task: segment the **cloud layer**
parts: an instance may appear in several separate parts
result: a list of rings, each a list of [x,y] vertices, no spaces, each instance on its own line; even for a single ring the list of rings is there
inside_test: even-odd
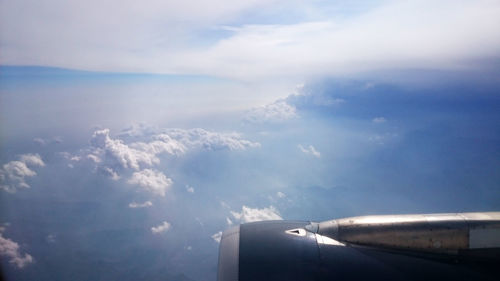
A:
[[[476,69],[480,61],[497,58],[500,50],[500,2],[487,0],[471,1],[461,0],[425,1],[383,1],[375,5],[364,5],[371,7],[360,13],[340,14],[332,12],[340,4],[333,2],[266,1],[254,0],[237,2],[224,0],[169,3],[155,0],[138,3],[127,1],[107,0],[103,2],[90,1],[84,5],[71,2],[47,1],[41,7],[35,0],[1,1],[0,28],[0,61],[7,64],[45,65],[93,70],[199,74],[216,75],[246,79],[274,76],[297,76],[336,74],[385,69],[417,68],[444,69]],[[278,12],[279,8],[296,13],[288,18]]]

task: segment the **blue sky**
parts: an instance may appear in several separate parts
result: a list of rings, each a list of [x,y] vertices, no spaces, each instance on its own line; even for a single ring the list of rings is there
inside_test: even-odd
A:
[[[0,266],[7,280],[97,280],[215,280],[219,232],[234,224],[266,219],[321,220],[367,214],[496,211],[500,205],[500,85],[499,74],[500,36],[500,5],[495,1],[248,1],[185,1],[181,3],[118,1],[81,2],[20,0],[0,2]]]

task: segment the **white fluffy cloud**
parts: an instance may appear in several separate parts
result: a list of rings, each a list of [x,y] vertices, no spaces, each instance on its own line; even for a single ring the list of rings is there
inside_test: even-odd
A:
[[[33,177],[37,173],[30,168],[37,166],[40,167],[44,167],[45,165],[39,154],[24,154],[20,156],[18,161],[12,161],[4,164],[0,170],[0,188],[8,192],[15,192],[19,188],[29,188],[30,186],[26,183],[25,178],[28,177]]]
[[[173,181],[165,176],[162,172],[155,170],[149,169],[145,169],[138,172],[134,172],[132,176],[128,181],[129,184],[135,184],[140,186],[146,190],[153,193],[161,196],[165,196],[167,189],[172,185]]]
[[[251,208],[244,205],[242,208],[241,212],[231,211],[232,216],[241,223],[245,223],[258,221],[273,220],[283,220],[276,208],[272,206],[265,208],[260,209],[256,208]]]
[[[241,135],[235,132],[227,133],[222,133],[212,132],[199,128],[186,130],[180,129],[172,129],[166,130],[166,134],[188,147],[193,148],[202,148],[208,150],[220,150],[224,149],[235,150],[244,150],[248,148],[260,147],[260,144],[256,142],[252,142],[241,138]]]
[[[131,208],[145,208],[153,206],[153,203],[150,201],[145,201],[147,202],[139,203],[133,202],[128,205],[130,209]]]
[[[310,145],[306,148],[299,144],[298,147],[303,153],[311,155],[315,157],[320,158],[321,156],[320,152],[317,151],[314,147],[315,146]]]
[[[36,154],[24,154],[20,156],[20,161],[28,165],[45,167],[45,164],[41,158],[40,155]]]
[[[190,193],[194,193],[195,191],[194,187],[187,185],[186,186],[186,190]]]
[[[216,233],[211,236],[212,239],[218,243],[220,243],[222,235],[222,231],[220,231]]]
[[[169,224],[166,220],[159,225],[151,228],[152,233],[155,234],[159,234],[168,231],[171,227],[170,222]]]
[[[166,129],[159,133],[149,132],[149,135],[142,135],[139,129],[134,129],[134,136],[140,136],[144,138],[149,138],[150,142],[133,142],[128,144],[118,138],[111,138],[109,129],[104,129],[95,131],[91,139],[91,148],[86,151],[85,158],[89,159],[97,166],[97,170],[107,175],[116,180],[120,178],[120,172],[127,169],[137,171],[146,168],[150,168],[160,163],[159,154],[165,154],[179,156],[193,149],[220,150],[224,149],[235,150],[243,150],[253,147],[260,147],[259,143],[249,141],[244,139],[237,133],[222,133],[212,132],[199,128],[187,130],[183,129]],[[121,134],[125,136],[128,134]]]
[[[3,237],[3,228],[0,228],[0,256],[6,257],[10,263],[18,268],[22,268],[29,264],[34,262],[33,257],[27,253],[21,254],[19,244],[10,239]]]
[[[165,153],[173,155],[180,155],[186,152],[186,147],[181,143],[173,139],[167,134],[161,134],[153,136],[153,141],[148,143],[141,142],[133,143],[130,146],[140,151],[144,151],[149,154],[154,155]]]
[[[150,143],[134,143],[130,145],[125,144],[121,139],[112,139],[109,134],[109,129],[102,129],[94,132],[91,140],[91,144],[95,149],[92,154],[87,155],[95,160],[100,159],[105,159],[106,163],[112,167],[131,168],[129,169],[139,170],[141,166],[151,166],[160,162],[156,155],[160,153],[183,153],[182,145],[169,138],[163,138],[160,140],[156,140]]]
[[[259,143],[253,142],[243,139],[239,133],[233,132],[215,132],[206,130],[201,128],[185,129],[174,128],[166,129],[157,129],[143,125],[138,127],[132,127],[120,134],[126,136],[145,137],[149,137],[154,141],[147,143],[142,142],[129,144],[131,147],[154,154],[165,153],[176,155],[181,155],[192,149],[221,150],[221,149],[236,150],[243,150],[254,147],[260,147]]]
[[[254,123],[271,122],[281,122],[298,116],[295,107],[289,104],[284,100],[277,100],[277,101],[263,106],[254,108],[247,112],[244,118],[245,121]]]

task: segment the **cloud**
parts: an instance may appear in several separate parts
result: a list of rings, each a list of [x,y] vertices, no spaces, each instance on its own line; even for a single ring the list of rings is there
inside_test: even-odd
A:
[[[222,201],[220,201],[221,208],[222,207],[226,209],[231,209],[231,208],[226,202]]]
[[[192,42],[195,35],[206,29],[213,29],[221,21],[228,20],[249,9],[254,9],[271,1],[257,0],[231,1],[227,0],[191,0],[179,2],[148,0],[138,5],[133,1],[106,0],[105,2],[90,0],[84,5],[78,3],[49,0],[41,7],[36,6],[38,2],[33,0],[21,0],[20,3],[0,2],[0,39],[2,49],[0,60],[4,64],[51,65],[64,66],[72,68],[86,68],[99,69],[97,62],[101,61],[104,65],[125,68],[132,62],[136,62],[136,70],[147,70],[141,57],[147,61],[160,57],[187,47],[185,43]],[[86,58],[82,60],[72,58],[75,51]],[[133,55],[137,50],[141,50],[142,56]],[[60,42],[55,45],[46,42]],[[18,32],[12,32],[16,27]]]
[[[251,208],[244,205],[242,208],[241,212],[231,211],[232,216],[241,223],[245,223],[258,221],[273,220],[282,220],[282,218],[279,214],[278,210],[275,207],[271,206],[267,208],[257,209],[259,208]]]
[[[168,231],[171,227],[170,223],[169,223],[166,221],[164,221],[164,222],[157,226],[151,228],[152,233],[155,234],[159,234]]]
[[[287,196],[282,192],[278,191],[280,192],[276,192],[278,193],[276,194],[278,198],[283,198]]]
[[[173,155],[180,155],[186,152],[186,147],[181,143],[173,139],[167,134],[159,134],[153,136],[153,141],[148,143],[140,142],[130,144],[134,148],[139,150],[144,151],[152,155],[156,155],[161,153],[165,153]]]
[[[196,192],[195,191],[195,190],[192,186],[186,185],[186,188],[187,192],[192,193]]]
[[[154,166],[160,163],[159,154],[166,154],[174,156],[180,156],[191,150],[199,149],[212,150],[243,150],[254,147],[260,147],[259,143],[249,141],[241,138],[240,134],[236,133],[222,133],[212,132],[199,128],[186,130],[184,129],[165,129],[158,133],[150,130],[150,127],[145,127],[151,135],[144,135],[140,128],[133,128],[133,135],[145,138],[149,138],[150,142],[133,142],[128,144],[118,138],[111,138],[109,129],[96,130],[93,134],[90,142],[92,146],[86,152],[85,158],[89,159],[97,166],[97,170],[107,175],[116,180],[120,178],[121,171],[126,170],[133,170],[138,171],[144,168]],[[122,136],[127,136],[127,134],[122,134]]]
[[[40,145],[41,146],[45,146],[47,144],[46,140],[45,140],[41,138],[34,138],[33,141],[34,142]]]
[[[9,263],[10,263],[20,269],[31,263],[35,262],[33,258],[29,253],[21,254],[19,244],[15,242],[10,239],[3,237],[3,227],[0,230],[0,256],[3,256],[9,259]]]
[[[40,8],[34,0],[2,1],[0,20],[1,48],[0,59],[4,64],[43,65],[111,71],[206,74],[245,79],[275,76],[294,76],[344,74],[381,69],[415,68],[452,69],[474,68],[477,61],[497,57],[500,47],[500,31],[497,27],[500,16],[500,2],[485,0],[474,1],[458,0],[382,1],[359,13],[334,14],[337,0],[330,4],[326,1],[230,1],[226,0],[169,2],[152,0],[140,5],[127,1],[109,0],[104,3],[91,0],[87,5],[49,0]],[[284,11],[294,11],[293,20],[276,12],[279,6]],[[55,46],[47,42],[59,42]]]
[[[259,107],[254,108],[249,111],[245,114],[244,120],[248,122],[254,123],[273,122],[282,122],[286,120],[298,117],[295,107],[289,104],[284,100],[281,99],[269,104]]]
[[[212,239],[218,243],[220,243],[222,235],[222,231],[220,231],[216,233],[211,236]]]
[[[42,160],[39,154],[24,154],[20,156],[20,161],[28,165],[44,167],[45,165],[45,164]]]
[[[56,241],[56,235],[54,234],[50,234],[46,236],[46,242],[49,243],[55,243]]]
[[[248,148],[253,148],[260,147],[260,144],[256,142],[252,142],[241,138],[240,134],[235,132],[227,133],[222,133],[212,132],[199,128],[186,130],[180,129],[169,129],[165,131],[167,135],[188,147],[193,148],[202,148],[208,150],[221,150],[225,149],[234,150],[244,150]]]
[[[117,181],[118,180],[121,178],[118,173],[111,168],[110,167],[102,166],[104,167],[99,167],[98,170],[100,173],[106,176],[107,176],[113,180]]]
[[[233,223],[231,219],[227,217],[226,216],[226,221],[227,225],[232,225]]]
[[[74,163],[76,162],[80,162],[82,159],[82,157],[77,155],[72,155],[71,153],[67,152],[60,152],[57,154],[67,160],[68,160],[72,161],[66,165],[70,168],[74,168],[75,167]]]
[[[41,146],[45,146],[51,144],[59,144],[63,142],[62,138],[58,136],[57,136],[50,139],[46,139],[40,138],[39,137],[32,139],[34,140],[32,141]]]
[[[306,86],[299,89],[294,93],[290,95],[286,98],[287,102],[292,105],[299,109],[310,107],[338,107],[346,102],[344,99],[334,96],[331,91],[325,91],[325,89],[320,87],[311,87],[311,85]],[[341,94],[340,90],[339,92],[332,92],[335,94]]]
[[[369,142],[375,143],[379,145],[383,145],[388,142],[392,141],[397,138],[398,138],[399,135],[396,133],[387,133],[383,134],[377,134],[369,136],[368,139]]]
[[[120,132],[118,136],[123,138],[124,137],[134,137],[132,138],[154,135],[158,130],[159,129],[155,126],[150,125],[145,123],[134,123],[129,127],[122,130]]]
[[[94,153],[87,156],[95,159],[91,155],[97,156],[100,160],[104,158],[107,163],[113,167],[118,166],[122,168],[130,168],[138,171],[142,165],[151,166],[159,162],[155,152],[161,151],[155,143],[150,146],[146,144],[135,144],[141,148],[137,149],[133,148],[127,145],[120,139],[112,139],[109,135],[109,129],[94,131],[91,141],[92,146],[95,148]]]
[[[110,129],[103,129],[94,132],[90,142],[92,146],[85,157],[97,165],[97,171],[98,171],[114,180],[120,179],[119,171],[129,169],[138,171],[143,167],[150,167],[159,163],[160,161],[157,155],[163,153],[174,155],[178,155],[184,153],[185,149],[183,145],[177,141],[172,139],[167,135],[160,134],[152,137],[152,141],[147,143],[143,142],[135,142],[127,145],[123,140],[110,138]],[[153,189],[161,193],[161,189],[156,189],[161,182],[147,184],[142,176],[141,186],[153,187]],[[150,172],[141,172],[131,179],[132,182],[137,182],[140,176]],[[169,178],[164,181],[169,181]]]
[[[140,142],[130,144],[131,147],[153,154],[166,153],[174,155],[181,155],[193,149],[220,150],[224,149],[233,150],[243,150],[254,147],[260,147],[259,143],[249,141],[242,138],[241,134],[234,132],[214,132],[199,128],[188,129],[170,128],[160,129],[144,125],[139,126],[134,126],[122,132],[121,136],[150,137],[153,141],[148,143]]]
[[[0,170],[0,189],[13,193],[19,188],[29,188],[30,186],[26,183],[25,178],[30,177],[37,175],[29,166],[34,167],[34,166],[43,167],[46,165],[38,154],[24,154],[19,156],[19,161],[12,161],[4,164]]]
[[[387,121],[386,118],[382,117],[376,117],[372,119],[372,122],[375,123],[385,123]]]
[[[304,148],[303,146],[299,144],[298,147],[303,153],[311,155],[315,157],[320,158],[321,156],[320,152],[319,152],[311,145],[308,146],[308,148]]]
[[[88,159],[94,162],[95,163],[99,163],[103,161],[97,156],[93,154],[88,154],[87,156],[87,160]]]
[[[492,26],[497,25],[500,12],[500,3],[489,1],[441,1],[389,1],[366,13],[342,20],[332,18],[323,20],[285,24],[250,24],[233,28],[234,35],[218,42],[207,51],[190,53],[192,60],[203,60],[202,71],[215,70],[221,74],[240,78],[249,77],[257,77],[262,78],[274,75],[335,75],[378,70],[403,68],[460,69],[466,67],[474,68],[474,62],[479,58],[497,57],[500,47],[500,39],[491,40],[491,38],[500,38],[500,31]],[[421,19],[425,13],[425,20]]]
[[[155,170],[149,169],[145,169],[138,172],[134,172],[132,176],[128,181],[129,184],[136,184],[142,187],[146,190],[153,193],[161,196],[165,196],[166,190],[172,185],[173,181],[165,176],[162,172]]]
[[[133,202],[128,205],[130,209],[131,208],[145,208],[153,206],[153,203],[151,201],[147,201],[143,203],[139,203]]]

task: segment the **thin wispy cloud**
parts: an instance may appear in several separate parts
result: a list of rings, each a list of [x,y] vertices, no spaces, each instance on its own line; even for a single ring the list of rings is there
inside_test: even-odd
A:
[[[314,148],[314,146],[310,145],[306,147],[303,146],[299,144],[298,147],[300,151],[306,154],[311,155],[317,158],[319,158],[321,157],[321,153]]]
[[[38,137],[33,139],[33,142],[41,146],[44,146],[52,144],[61,144],[63,141],[61,137],[57,136],[52,138],[46,139]]]
[[[380,123],[378,124],[382,123],[385,123],[387,121],[386,118],[382,117],[376,117],[372,119],[372,122],[375,123]]]

